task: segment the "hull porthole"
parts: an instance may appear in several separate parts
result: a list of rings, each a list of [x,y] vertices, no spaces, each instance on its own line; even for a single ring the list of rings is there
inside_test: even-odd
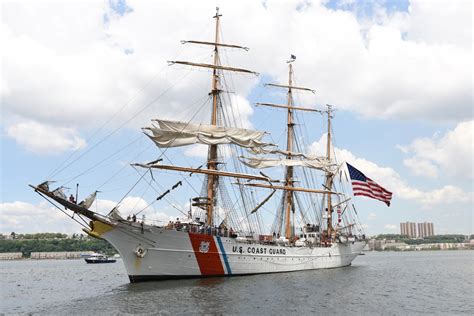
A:
[[[146,255],[147,251],[146,249],[141,246],[138,246],[135,250],[134,252],[137,256],[138,257],[142,258]]]

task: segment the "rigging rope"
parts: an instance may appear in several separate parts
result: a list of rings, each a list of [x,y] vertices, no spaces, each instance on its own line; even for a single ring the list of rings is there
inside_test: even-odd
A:
[[[169,87],[147,104],[139,110],[127,120],[109,133],[98,142],[92,146],[87,150],[79,155],[79,156],[57,171],[51,176],[55,176],[70,166],[84,156],[89,153],[96,148],[121,129],[142,113],[152,105],[159,99],[171,90],[180,81],[189,75],[189,73],[183,76],[178,80],[176,81]]]

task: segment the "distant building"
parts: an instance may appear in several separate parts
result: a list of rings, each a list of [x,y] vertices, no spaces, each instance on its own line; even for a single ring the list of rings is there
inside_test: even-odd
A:
[[[373,251],[374,249],[375,251],[375,239],[370,239],[368,242],[369,250]],[[474,243],[474,240],[473,241]]]
[[[0,253],[0,260],[15,260],[22,259],[23,255],[22,252],[16,252],[14,253]]]
[[[401,235],[405,235],[411,238],[416,238],[417,236],[416,227],[416,223],[408,222],[404,223],[400,223],[400,233]]]
[[[375,240],[374,249],[374,250],[383,251],[385,248],[385,240]]]
[[[33,259],[77,259],[81,258],[81,254],[85,254],[86,253],[90,254],[94,252],[91,251],[80,251],[76,252],[31,252],[30,258]]]
[[[429,223],[425,222],[426,223],[418,223],[418,237],[421,238],[429,237],[434,235],[434,228],[433,223]]]

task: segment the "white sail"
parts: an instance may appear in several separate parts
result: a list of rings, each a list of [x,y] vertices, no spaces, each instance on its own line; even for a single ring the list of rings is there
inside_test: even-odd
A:
[[[209,145],[224,144],[234,144],[248,148],[258,148],[272,145],[261,141],[262,137],[266,134],[263,132],[231,127],[220,127],[211,125],[186,123],[174,121],[160,120],[154,120],[153,126],[144,129],[151,131],[153,135],[145,134],[153,140],[158,147],[178,147],[197,143]]]
[[[318,156],[311,154],[304,153],[298,152],[292,152],[284,150],[272,148],[253,148],[249,151],[254,154],[281,154],[286,156],[299,157],[306,158],[304,159],[311,160],[326,161],[327,159],[326,157],[322,156]]]
[[[109,213],[107,216],[110,218],[117,220],[121,220],[121,221],[125,220],[121,215],[121,214],[117,208],[115,206]]]
[[[67,197],[63,190],[65,188],[62,186],[52,191],[53,195],[62,199],[67,200]],[[44,184],[40,184],[43,186],[42,188],[44,189]]]
[[[93,203],[96,198],[96,195],[98,191],[95,191],[95,192],[91,194],[85,199],[81,202],[80,201],[79,206],[83,207],[87,209],[89,209]]]
[[[322,170],[327,171],[331,165],[323,161],[317,160],[310,160],[288,159],[262,158],[258,157],[241,157],[240,160],[242,163],[252,168],[260,169],[278,166],[300,166]]]

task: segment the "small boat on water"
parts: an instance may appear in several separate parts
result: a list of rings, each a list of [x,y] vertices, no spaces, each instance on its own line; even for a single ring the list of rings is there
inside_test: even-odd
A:
[[[116,259],[107,257],[108,256],[100,254],[96,254],[84,259],[88,264],[108,263],[115,263],[116,261]]]
[[[80,258],[84,259],[88,258],[103,255],[99,253],[81,253],[80,256]]]

